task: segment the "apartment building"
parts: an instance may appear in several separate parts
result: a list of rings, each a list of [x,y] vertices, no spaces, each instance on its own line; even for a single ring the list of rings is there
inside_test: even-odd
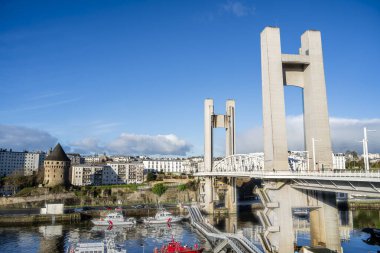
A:
[[[30,152],[26,151],[20,152],[13,151],[11,148],[10,150],[4,149],[0,149],[0,177],[9,175],[17,171],[21,172],[25,175],[31,175],[36,172],[37,172],[40,167],[42,168],[46,154],[43,152]]]
[[[165,159],[145,159],[144,161],[143,159],[144,168],[147,170],[151,170],[159,172],[170,173],[184,173],[185,169],[183,164],[184,160],[180,159],[171,159],[173,160]]]
[[[97,185],[130,184],[136,183],[138,184],[143,183],[143,172],[144,168],[142,163],[124,163],[110,162],[105,165],[76,165],[72,166],[72,172],[71,183],[76,186]]]
[[[77,186],[98,185],[102,185],[102,176],[103,166],[89,165],[74,165],[72,166],[71,175],[71,184]]]

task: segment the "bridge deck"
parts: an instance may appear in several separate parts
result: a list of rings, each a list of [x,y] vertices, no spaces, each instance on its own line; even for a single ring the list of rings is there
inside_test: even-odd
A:
[[[321,180],[340,181],[345,180],[349,181],[368,182],[380,182],[380,171],[374,172],[333,172],[329,171],[323,172],[311,172],[303,171],[299,172],[283,171],[262,171],[236,170],[232,169],[229,171],[212,171],[208,172],[202,171],[195,173],[194,176],[216,176],[239,177],[245,177],[265,179],[312,179]]]

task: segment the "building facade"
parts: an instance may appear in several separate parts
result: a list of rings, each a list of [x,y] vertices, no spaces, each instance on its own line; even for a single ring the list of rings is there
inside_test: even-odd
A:
[[[31,175],[37,172],[39,168],[42,168],[45,157],[45,152],[30,152],[26,151],[22,152],[16,152],[11,149],[9,151],[6,149],[0,149],[0,177],[7,176],[17,171],[25,175]]]
[[[83,157],[81,157],[81,155],[77,153],[68,153],[67,155],[71,162],[71,165],[80,164],[84,164],[85,162],[85,158]]]
[[[76,165],[72,166],[71,181],[72,184],[77,186],[96,185],[104,185],[127,184],[139,184],[143,183],[143,175],[144,167],[142,163],[124,163],[110,162],[105,165]]]
[[[184,173],[184,163],[183,165],[184,160],[178,159],[169,160],[159,159],[148,159],[150,160],[145,160],[143,161],[144,167],[146,170],[151,170],[159,172],[170,173]]]
[[[77,186],[98,185],[102,185],[102,175],[103,167],[105,166],[87,165],[73,165],[71,171],[71,184]]]
[[[346,157],[344,153],[333,153],[333,169],[336,170],[342,170],[346,169]]]
[[[68,185],[70,181],[69,175],[70,173],[70,159],[69,159],[59,143],[58,143],[50,154],[46,158],[44,162],[44,185],[47,187],[52,187],[60,185]]]

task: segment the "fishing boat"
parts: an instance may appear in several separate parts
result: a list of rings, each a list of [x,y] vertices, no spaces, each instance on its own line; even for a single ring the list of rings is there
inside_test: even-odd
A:
[[[94,225],[101,226],[128,226],[135,225],[136,223],[136,219],[134,218],[124,218],[124,216],[119,212],[113,212],[109,213],[105,216],[98,219],[95,219],[91,220]]]
[[[162,246],[161,249],[155,248],[153,252],[154,253],[202,253],[204,249],[203,248],[199,248],[197,244],[194,245],[194,247],[190,247],[186,245],[184,245],[182,246],[180,242],[178,242],[173,239],[172,240],[172,241],[167,244]]]
[[[160,209],[159,209],[155,216],[156,217],[151,217],[143,218],[143,222],[146,224],[159,224],[172,223],[179,222],[184,218],[181,216],[175,216],[173,215],[169,212],[162,208]]]

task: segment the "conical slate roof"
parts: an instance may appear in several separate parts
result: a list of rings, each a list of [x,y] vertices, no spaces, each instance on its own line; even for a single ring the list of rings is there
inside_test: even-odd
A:
[[[70,161],[70,160],[67,156],[60,144],[58,143],[53,150],[45,159],[45,160],[56,161]]]

